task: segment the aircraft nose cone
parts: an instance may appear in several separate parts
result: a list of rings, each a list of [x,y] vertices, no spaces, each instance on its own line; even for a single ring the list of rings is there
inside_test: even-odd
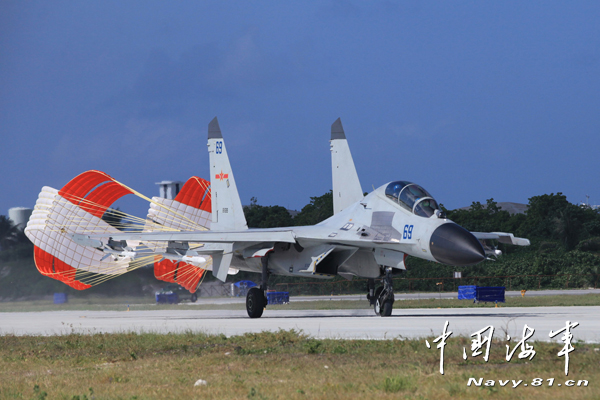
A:
[[[485,259],[485,253],[481,244],[471,233],[455,223],[447,223],[438,227],[431,236],[430,243],[430,251],[434,258],[440,263],[457,266],[465,266],[479,263]]]

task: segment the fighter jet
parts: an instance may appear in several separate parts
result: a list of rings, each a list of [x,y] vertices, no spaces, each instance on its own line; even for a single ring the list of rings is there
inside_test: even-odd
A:
[[[110,249],[113,243],[153,242],[163,244],[169,257],[194,258],[212,256],[212,274],[221,281],[225,280],[230,269],[261,273],[261,285],[247,290],[246,309],[250,318],[260,318],[267,304],[268,278],[270,274],[329,279],[339,275],[347,279],[364,278],[368,280],[368,300],[378,315],[391,316],[394,300],[392,277],[394,271],[406,269],[406,257],[411,256],[453,266],[474,265],[486,259],[486,252],[480,241],[494,239],[502,243],[525,246],[529,244],[529,240],[501,232],[484,233],[470,232],[447,218],[432,195],[418,184],[401,180],[386,183],[365,196],[362,190],[343,127],[339,118],[332,124],[330,144],[332,169],[334,215],[317,225],[266,229],[248,229],[226,147],[216,116],[208,125],[208,145],[212,199],[212,219],[210,230],[186,232],[114,233],[107,235],[86,235],[75,233],[70,235],[75,243],[97,249]],[[375,280],[381,280],[382,285],[375,289]]]

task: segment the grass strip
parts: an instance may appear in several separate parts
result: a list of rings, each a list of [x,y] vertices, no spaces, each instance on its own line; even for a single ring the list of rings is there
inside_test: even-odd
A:
[[[301,331],[280,331],[228,337],[193,333],[172,334],[132,333],[83,335],[75,333],[61,336],[37,337],[0,336],[0,398],[99,399],[110,398],[133,399],[179,398],[228,399],[360,399],[369,398],[446,399],[450,397],[465,399],[493,398],[498,399],[513,399],[546,396],[555,399],[596,399],[600,397],[600,355],[597,344],[574,343],[575,351],[570,354],[570,375],[564,376],[564,359],[557,356],[562,344],[541,342],[532,342],[537,353],[532,361],[515,358],[506,363],[504,342],[494,341],[487,364],[481,357],[463,359],[463,346],[469,352],[471,341],[466,338],[450,338],[445,349],[445,375],[439,374],[439,350],[434,347],[427,349],[423,340],[318,340],[307,337]],[[543,387],[500,387],[498,380],[520,380],[531,383],[534,378],[544,378]],[[467,387],[469,377],[496,381],[495,386]],[[557,387],[568,379],[589,381],[589,387]],[[555,377],[554,386],[549,388],[546,381]],[[206,385],[194,386],[199,379],[206,381]]]

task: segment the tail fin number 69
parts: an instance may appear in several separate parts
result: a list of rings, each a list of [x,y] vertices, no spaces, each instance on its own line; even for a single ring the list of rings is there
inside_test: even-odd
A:
[[[411,225],[405,225],[404,228],[403,235],[403,239],[411,239],[412,237],[413,227],[415,226]]]

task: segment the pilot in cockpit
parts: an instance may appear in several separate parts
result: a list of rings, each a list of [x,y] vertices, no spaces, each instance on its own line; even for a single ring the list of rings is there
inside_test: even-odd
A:
[[[435,211],[439,209],[438,204],[428,192],[420,186],[410,182],[402,181],[396,181],[389,184],[385,191],[386,196],[407,210],[412,212],[416,215],[428,218],[435,214]]]

